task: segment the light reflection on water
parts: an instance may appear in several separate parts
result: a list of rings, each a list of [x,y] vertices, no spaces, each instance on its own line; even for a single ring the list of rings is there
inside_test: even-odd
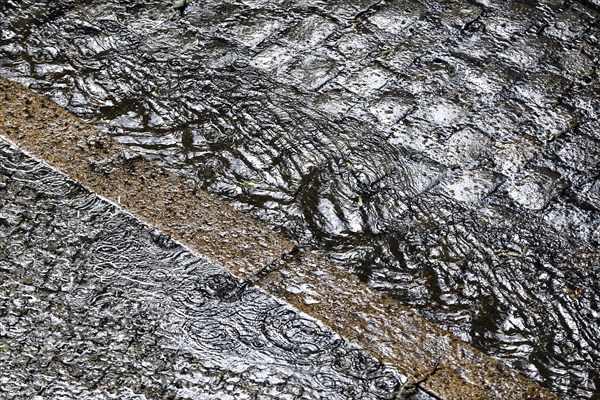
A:
[[[363,14],[370,2],[256,2],[252,1],[192,2],[183,13],[174,12],[169,2],[69,1],[58,5],[29,1],[17,6],[9,2],[2,5],[1,74],[20,81],[111,133],[131,149],[198,180],[200,185],[283,230],[300,245],[320,249],[365,280],[469,342],[498,357],[552,389],[572,397],[590,397],[598,387],[598,296],[600,223],[598,117],[600,106],[597,72],[597,12],[577,2],[566,5],[439,3],[409,1],[378,6]]]
[[[224,270],[195,255],[106,202],[0,140],[0,282],[0,363],[0,388],[3,398],[169,399],[178,398],[227,399],[348,399],[393,400],[408,380],[394,369],[382,364],[309,317],[292,310],[258,289],[247,287]],[[433,399],[419,390],[412,399]]]

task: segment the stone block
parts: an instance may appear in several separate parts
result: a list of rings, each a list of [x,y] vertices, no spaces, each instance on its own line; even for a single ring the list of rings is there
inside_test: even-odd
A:
[[[291,65],[295,58],[294,53],[289,48],[276,44],[275,44],[268,47],[255,56],[250,62],[250,66],[258,69],[271,75],[278,75],[286,71]]]
[[[369,21],[378,28],[386,32],[396,35],[400,35],[412,25],[427,15],[428,11],[427,7],[421,3],[416,1],[408,1],[401,0],[388,3],[374,14],[368,17]]]
[[[290,43],[293,47],[304,50],[312,49],[319,45],[336,30],[337,24],[328,19],[318,15],[310,15],[291,28],[285,35],[284,40]]]
[[[439,191],[459,202],[471,207],[475,206],[482,201],[496,189],[504,180],[504,176],[487,169],[480,168],[478,169],[470,170],[440,185]]]
[[[336,82],[348,90],[362,97],[367,97],[375,93],[383,87],[384,87],[389,80],[393,78],[393,74],[388,70],[376,64],[372,64],[359,71],[342,76],[336,79]]]
[[[302,86],[311,91],[317,90],[326,83],[337,75],[342,68],[339,62],[332,58],[323,52],[320,54],[311,54],[301,58],[290,68],[289,75],[301,82]]]
[[[521,207],[531,210],[541,210],[545,208],[551,199],[555,196],[562,185],[560,174],[547,169],[535,168],[527,171],[508,185],[507,191],[508,197]]]

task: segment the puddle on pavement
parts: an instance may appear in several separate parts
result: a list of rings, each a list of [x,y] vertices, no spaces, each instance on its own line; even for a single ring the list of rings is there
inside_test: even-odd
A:
[[[0,6],[0,73],[35,90],[105,130],[137,152],[183,174],[194,177],[201,186],[282,230],[300,245],[320,250],[369,284],[567,398],[592,398],[599,389],[600,239],[600,154],[599,15],[592,2],[491,3],[411,1],[371,2],[235,1],[194,1],[176,12],[169,1],[69,1],[59,3],[3,1]]]

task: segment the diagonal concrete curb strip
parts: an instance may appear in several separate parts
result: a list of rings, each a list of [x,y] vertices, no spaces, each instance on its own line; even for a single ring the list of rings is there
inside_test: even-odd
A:
[[[443,399],[516,399],[540,398],[547,400],[558,398],[538,385],[430,323],[423,318],[374,292],[352,275],[315,255],[296,252],[290,241],[196,187],[194,183],[156,166],[144,159],[130,155],[111,139],[54,104],[20,85],[0,77],[0,134],[98,194],[116,203],[150,225],[157,228],[218,264],[228,268],[234,275],[258,286],[268,293],[283,299],[302,311],[320,320],[382,361],[395,367],[413,379],[417,385]]]
[[[81,183],[98,194],[109,199],[178,240],[192,247],[209,259],[228,268],[237,276],[243,278],[253,275],[292,249],[293,245],[287,240],[243,214],[234,212],[232,208],[196,187],[195,183],[156,167],[138,157],[130,156],[113,140],[54,104],[16,85],[0,78],[2,108],[0,112],[2,133],[23,148]]]
[[[358,343],[381,361],[393,366],[419,384],[421,388],[443,399],[469,400],[482,399],[516,399],[541,398],[545,400],[558,398],[531,381],[513,371],[504,364],[486,355],[390,299],[385,298],[352,275],[329,262],[310,254],[303,254],[280,261],[281,266],[266,275],[259,284],[262,288],[287,301],[300,310],[320,320],[343,336]]]

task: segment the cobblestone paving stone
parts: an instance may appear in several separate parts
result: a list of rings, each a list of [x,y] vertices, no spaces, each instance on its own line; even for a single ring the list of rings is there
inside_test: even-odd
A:
[[[381,364],[314,321],[235,279],[226,271],[207,262],[51,169],[30,158],[0,139],[0,365],[0,398],[5,399],[229,399],[432,399],[421,391],[404,396],[400,394],[406,379],[395,370]]]
[[[356,344],[378,360],[396,368],[417,384],[409,387],[417,386],[443,399],[451,400],[508,399],[523,399],[539,397],[550,400],[558,398],[500,362],[487,356],[378,291],[368,287],[341,265],[335,265],[310,252],[292,249],[289,241],[269,230],[258,221],[250,221],[247,215],[228,207],[206,192],[198,189],[195,182],[167,171],[140,157],[132,158],[125,146],[118,145],[105,134],[100,133],[57,105],[21,85],[0,77],[0,132],[1,136],[75,180],[92,192],[119,205],[123,209],[191,249],[213,264],[223,266],[234,276],[271,294],[324,323],[341,336]]]
[[[487,2],[451,1],[337,1],[267,0],[194,1],[177,12],[168,1],[65,1],[60,4],[31,1],[19,5],[9,0],[1,4],[0,73],[23,83],[100,126],[137,151],[197,178],[204,188],[230,198],[234,204],[284,229],[300,244],[323,249],[374,287],[381,289],[468,341],[569,398],[591,398],[600,388],[599,318],[600,156],[599,14],[597,1]]]

